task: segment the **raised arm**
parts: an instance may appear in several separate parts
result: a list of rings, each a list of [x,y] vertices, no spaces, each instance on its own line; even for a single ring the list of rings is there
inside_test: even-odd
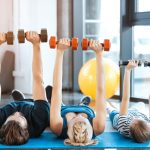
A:
[[[57,46],[55,62],[53,77],[53,86],[51,102],[50,115],[50,127],[53,132],[58,135],[60,135],[62,130],[63,122],[63,120],[61,116],[61,112],[62,98],[62,72],[63,60],[64,50],[68,48],[70,45],[70,44],[69,40],[65,39],[61,39],[59,42],[59,44]]]
[[[120,113],[118,114],[123,115],[127,115],[128,111],[129,102],[130,96],[130,76],[132,68],[136,67],[137,65],[138,67],[138,62],[133,60],[131,60],[125,68],[124,82],[123,85],[123,95],[120,108]]]
[[[33,32],[27,32],[26,35],[27,40],[31,42],[33,46],[33,54],[32,69],[33,83],[32,92],[32,96],[34,100],[46,100],[46,96],[43,82],[43,76],[42,63],[40,47],[40,38],[38,34],[39,33]]]
[[[97,41],[95,41],[91,40],[90,43],[90,47],[95,51],[96,57],[96,116],[93,121],[93,126],[95,134],[97,134],[97,135],[103,132],[105,128],[106,114],[106,109],[105,92],[105,80],[104,75],[103,58],[103,49],[101,44]]]

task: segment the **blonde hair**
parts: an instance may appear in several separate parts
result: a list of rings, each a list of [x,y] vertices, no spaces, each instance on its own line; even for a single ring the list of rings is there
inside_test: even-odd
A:
[[[139,119],[135,122],[131,123],[130,128],[131,135],[136,142],[141,143],[145,142],[150,140],[150,127],[149,125],[146,121],[140,120]]]
[[[98,141],[89,139],[88,133],[88,129],[86,123],[84,122],[79,121],[77,122],[73,125],[72,136],[73,136],[72,139],[74,140],[69,139],[65,139],[64,143],[67,145],[79,146],[94,145],[98,143],[96,142]]]

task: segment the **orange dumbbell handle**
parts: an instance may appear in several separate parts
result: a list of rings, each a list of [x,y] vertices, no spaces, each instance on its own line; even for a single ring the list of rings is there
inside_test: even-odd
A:
[[[109,51],[110,49],[110,40],[106,39],[105,38],[104,43],[100,43],[104,49],[104,51]],[[89,45],[90,40],[88,43],[88,47]]]
[[[87,50],[89,46],[90,42],[87,38],[85,38],[82,40],[81,47],[82,45],[82,50]],[[105,39],[104,42],[105,43],[100,43],[102,46],[102,48],[103,46],[105,51],[109,51],[110,47],[110,41]]]
[[[76,46],[75,47],[72,40],[70,40],[70,48],[72,45],[72,50],[77,50],[78,45]],[[59,39],[57,42],[56,40],[56,44],[58,44],[59,43]]]
[[[25,32],[25,38],[27,36],[27,32]],[[40,38],[41,36],[41,34],[37,34],[39,35]]]
[[[50,48],[56,48],[56,46],[59,42],[59,40],[57,40],[55,36],[51,36],[50,40],[49,41]],[[72,46],[72,50],[77,50],[78,44],[78,39],[76,38],[72,38],[72,40],[70,40],[70,46]]]

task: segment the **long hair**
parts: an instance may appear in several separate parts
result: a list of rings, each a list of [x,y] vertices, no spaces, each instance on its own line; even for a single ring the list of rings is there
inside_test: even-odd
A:
[[[23,144],[27,142],[29,138],[29,133],[27,128],[22,128],[19,124],[19,122],[15,121],[9,121],[5,124],[3,124],[0,130],[0,139],[1,143],[9,145],[19,145]]]
[[[93,145],[97,144],[97,142],[98,141],[89,139],[88,134],[88,129],[85,122],[79,122],[81,121],[77,122],[73,125],[72,136],[73,136],[73,140],[69,139],[65,139],[64,143],[68,145],[80,146]]]
[[[130,128],[131,135],[136,142],[141,143],[145,142],[150,140],[150,128],[149,124],[145,121],[141,120],[137,120],[136,122],[131,123]]]

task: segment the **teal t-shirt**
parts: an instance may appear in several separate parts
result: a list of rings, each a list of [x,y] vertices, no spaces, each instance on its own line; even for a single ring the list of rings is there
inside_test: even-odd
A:
[[[95,116],[95,114],[93,110],[89,107],[85,105],[72,105],[70,106],[62,106],[61,111],[61,115],[63,119],[63,126],[61,134],[59,137],[60,138],[64,138],[62,139],[68,138],[67,132],[68,130],[66,115],[66,114],[71,112],[78,113],[83,113],[87,114],[88,118],[87,118],[93,127],[93,119]]]

